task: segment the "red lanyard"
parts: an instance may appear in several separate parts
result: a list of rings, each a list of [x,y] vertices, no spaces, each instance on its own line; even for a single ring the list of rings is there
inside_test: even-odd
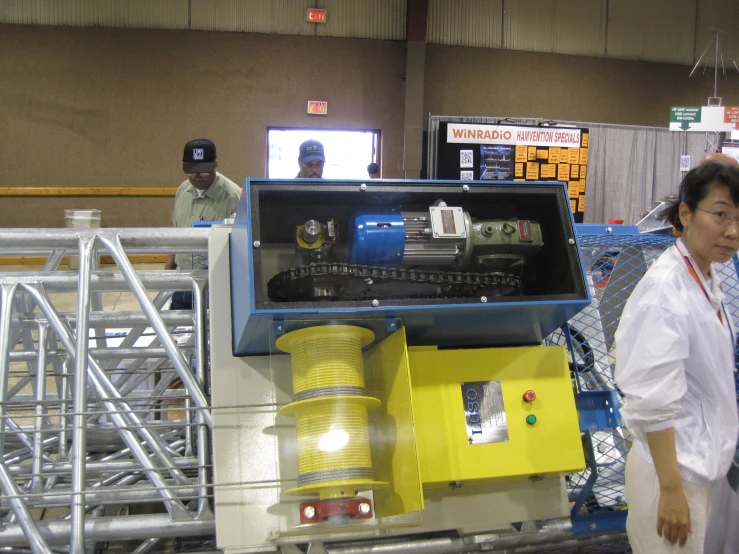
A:
[[[682,255],[685,263],[691,275],[696,282],[700,287],[709,303],[710,305],[710,298],[701,280],[689,259],[687,255]],[[721,313],[721,309],[717,310],[717,315],[722,325],[723,325],[723,318]],[[677,251],[680,251],[679,246]]]

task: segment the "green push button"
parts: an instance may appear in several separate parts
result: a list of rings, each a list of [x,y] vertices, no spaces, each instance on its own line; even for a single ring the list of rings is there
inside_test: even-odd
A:
[[[526,420],[527,424],[532,425],[533,425],[536,423],[537,419],[535,415],[531,414],[526,417]]]

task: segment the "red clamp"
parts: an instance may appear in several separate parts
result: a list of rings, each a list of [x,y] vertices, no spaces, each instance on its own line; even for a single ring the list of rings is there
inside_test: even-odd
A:
[[[372,505],[370,500],[362,497],[357,497],[350,499],[335,499],[320,501],[300,503],[300,523],[317,523],[327,520],[330,516],[343,515],[353,519],[369,519],[373,517]]]

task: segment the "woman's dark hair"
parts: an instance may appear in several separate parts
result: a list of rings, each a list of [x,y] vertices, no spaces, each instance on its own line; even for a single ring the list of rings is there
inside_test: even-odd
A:
[[[680,185],[678,196],[666,210],[665,214],[668,221],[679,231],[684,230],[679,215],[679,206],[683,201],[693,213],[699,204],[710,192],[715,185],[727,188],[735,205],[739,205],[739,167],[731,166],[719,162],[711,161],[699,165],[687,173]]]

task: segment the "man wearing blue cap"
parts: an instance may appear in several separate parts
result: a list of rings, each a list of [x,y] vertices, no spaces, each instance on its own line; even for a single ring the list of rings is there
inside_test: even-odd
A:
[[[322,178],[325,161],[324,148],[321,142],[311,139],[302,143],[299,148],[299,155],[298,159],[299,167],[299,172],[295,178]]]

